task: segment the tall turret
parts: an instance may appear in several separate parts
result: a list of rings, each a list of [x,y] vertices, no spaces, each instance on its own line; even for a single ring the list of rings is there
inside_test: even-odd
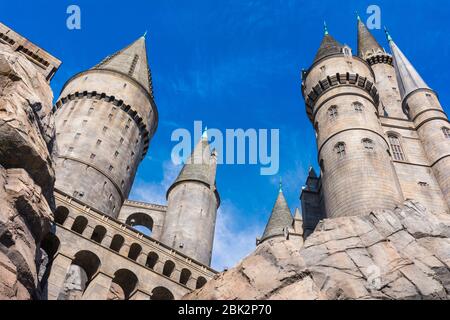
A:
[[[270,239],[277,237],[281,237],[288,238],[290,232],[293,232],[294,221],[290,210],[281,188],[269,219],[262,237],[258,241],[258,245]]]
[[[378,115],[378,108],[380,101],[378,91],[375,85],[375,76],[367,61],[352,54],[350,47],[342,45],[332,38],[326,29],[325,35],[312,67],[308,71],[303,73],[303,94],[305,98],[307,113],[316,130],[320,164],[322,173],[322,185],[326,212],[328,217],[366,215],[377,209],[390,209],[402,202],[403,198],[389,152],[389,145],[381,126]]]
[[[388,38],[394,59],[394,63],[396,70],[400,87],[400,91],[403,99],[402,104],[404,112],[409,115],[414,124],[431,165],[436,178],[447,202],[450,208],[450,126],[449,121],[440,103],[437,95],[425,82],[414,67],[395,43],[387,31]]]
[[[210,265],[211,261],[215,227],[217,211],[220,205],[220,198],[216,186],[216,178],[217,156],[215,151],[211,152],[206,131],[186,163],[178,177],[167,192],[168,207],[165,217],[163,229],[161,237],[162,242],[181,252],[206,265]]]
[[[156,130],[158,122],[157,109],[153,99],[150,73],[148,68],[145,38],[141,37],[129,46],[109,57],[92,69],[77,74],[66,83],[56,104],[56,118],[58,154],[55,159],[56,167],[56,189],[80,200],[112,217],[117,217],[124,200],[128,197],[137,168],[147,152],[150,141]]]
[[[358,56],[367,62],[371,67],[375,76],[375,85],[380,96],[379,115],[382,116],[407,120],[407,117],[403,111],[401,105],[401,97],[393,62],[392,56],[385,51],[370,32],[358,15],[357,30],[358,28]]]

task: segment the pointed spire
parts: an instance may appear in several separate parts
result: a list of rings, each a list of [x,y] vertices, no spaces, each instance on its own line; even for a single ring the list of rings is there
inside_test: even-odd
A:
[[[311,165],[309,168],[308,177],[313,178],[317,178],[317,175],[313,167]]]
[[[205,127],[202,137],[203,140],[208,140],[208,127]]]
[[[363,58],[367,58],[368,53],[372,53],[378,51],[383,51],[382,47],[368,29],[358,15],[358,53],[359,57]]]
[[[282,193],[283,192],[282,185],[282,178],[280,175],[279,188],[279,193]]]
[[[324,34],[325,34],[322,41],[317,53],[314,59],[314,62],[316,62],[323,58],[324,58],[331,55],[342,53],[343,47],[343,45],[336,41],[329,33],[327,24],[324,21]]]
[[[194,181],[201,182],[215,189],[216,167],[216,162],[213,158],[215,153],[211,152],[209,143],[207,139],[202,138],[198,143],[190,156],[185,163],[179,175],[167,192],[167,196],[172,188],[176,185],[181,182],[188,181]]]
[[[151,78],[148,64],[145,34],[128,46],[103,60],[100,64],[96,65],[93,69],[113,70],[129,76],[139,83],[151,94]]]
[[[273,208],[272,212],[267,225],[265,229],[264,233],[261,239],[261,243],[270,238],[280,236],[284,236],[287,229],[292,226],[293,220],[291,213],[285,198],[283,192],[279,192],[278,197]]]
[[[391,49],[399,85],[399,87],[402,98],[404,98],[410,93],[419,89],[430,89],[417,71],[411,63],[399,48],[393,40],[386,28],[386,33]]]
[[[361,18],[358,12],[359,11],[355,11],[357,18],[358,21],[361,21]]]
[[[386,26],[384,28],[385,32],[388,42],[394,41],[393,40],[393,39],[390,34]]]
[[[329,35],[328,27],[326,21],[324,21],[324,35]]]

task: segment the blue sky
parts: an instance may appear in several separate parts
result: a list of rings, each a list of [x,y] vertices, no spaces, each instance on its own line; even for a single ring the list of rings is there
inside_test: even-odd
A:
[[[446,0],[424,1],[362,1],[304,1],[284,0],[250,1],[166,0],[162,1],[62,0],[56,1],[43,0],[39,1],[5,1],[0,12],[0,20],[61,59],[64,63],[51,84],[57,97],[66,80],[77,72],[90,68],[108,55],[127,45],[148,30],[148,52],[160,122],[147,157],[141,164],[131,197],[142,201],[163,202],[165,190],[175,178],[179,169],[170,163],[170,154],[174,144],[169,140],[175,128],[193,129],[193,121],[200,120],[210,127],[224,130],[228,128],[280,129],[280,174],[283,178],[285,195],[293,211],[299,205],[299,194],[309,165],[317,166],[314,132],[306,116],[300,89],[300,70],[309,67],[321,41],[323,20],[327,21],[331,34],[338,40],[349,45],[356,51],[356,9],[365,21],[368,16],[365,12],[369,5],[375,4],[381,6],[382,24],[388,26],[397,44],[411,60],[429,85],[439,93],[442,104],[446,107],[450,100],[450,94],[447,87],[450,56],[449,33],[450,3]],[[213,266],[220,270],[225,266],[230,267],[254,249],[256,236],[261,235],[277,195],[279,177],[260,176],[260,166],[221,166],[218,171],[217,182],[222,201],[218,219]],[[69,4],[79,4],[82,15],[82,29],[71,31],[66,28],[66,10]],[[383,46],[388,47],[382,30],[374,30],[374,34]]]

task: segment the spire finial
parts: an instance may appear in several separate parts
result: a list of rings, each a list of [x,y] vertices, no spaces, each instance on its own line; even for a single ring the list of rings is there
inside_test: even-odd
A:
[[[143,38],[146,38],[148,31],[146,30],[143,35]]]
[[[328,27],[326,21],[324,21],[324,33],[325,35],[329,35]]]
[[[355,11],[357,18],[358,19],[356,20],[361,21],[361,18],[358,11],[357,10]]]
[[[393,39],[390,34],[386,26],[384,28],[387,38],[387,39],[389,42],[393,41]]]
[[[282,178],[280,175],[279,189],[279,193],[282,193],[283,192],[282,187]]]
[[[207,140],[208,140],[208,127],[206,126],[203,133],[202,138],[202,139]]]

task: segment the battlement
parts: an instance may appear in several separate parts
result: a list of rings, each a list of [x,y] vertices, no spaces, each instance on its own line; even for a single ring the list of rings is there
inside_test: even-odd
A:
[[[20,53],[25,56],[28,60],[34,64],[37,68],[45,77],[49,81],[51,80],[61,64],[60,60],[51,55],[47,52],[27,39],[0,22],[0,43],[8,45],[15,51]]]

